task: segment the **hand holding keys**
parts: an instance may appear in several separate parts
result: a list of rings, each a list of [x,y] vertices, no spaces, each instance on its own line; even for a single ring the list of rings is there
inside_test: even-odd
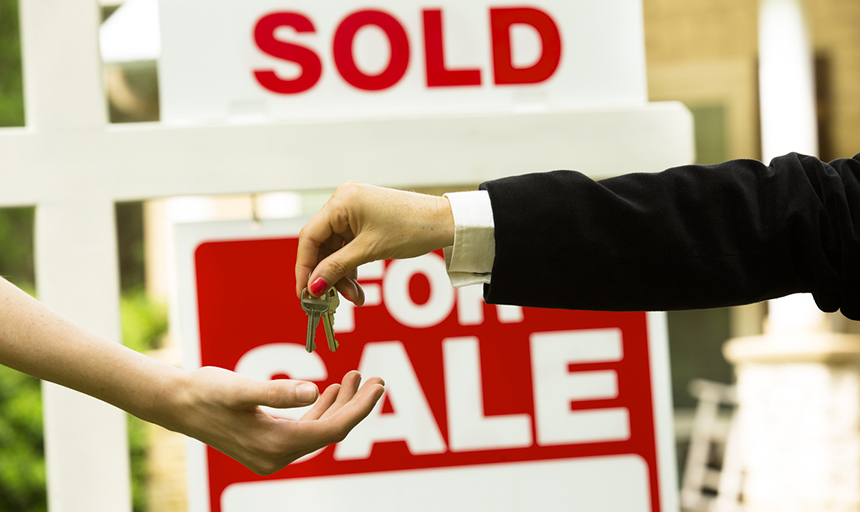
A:
[[[337,291],[333,288],[328,291],[318,298],[312,297],[305,288],[302,292],[301,297],[301,306],[308,316],[308,322],[306,344],[306,350],[310,353],[316,349],[315,338],[316,329],[321,317],[323,322],[329,348],[332,352],[336,351],[339,345],[335,338],[333,329],[334,313],[339,303],[339,297]]]

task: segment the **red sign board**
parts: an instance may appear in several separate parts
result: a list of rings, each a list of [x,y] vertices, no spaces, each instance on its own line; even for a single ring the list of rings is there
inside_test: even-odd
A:
[[[212,448],[201,451],[203,479],[192,475],[192,511],[285,510],[456,510],[568,510],[582,506],[589,510],[673,511],[674,472],[671,445],[664,339],[655,339],[655,322],[663,319],[644,313],[607,313],[490,306],[482,302],[480,287],[450,288],[441,255],[372,264],[361,269],[359,277],[367,293],[367,305],[356,309],[343,300],[336,316],[339,351],[329,353],[321,325],[317,332],[317,352],[308,355],[304,349],[307,318],[294,294],[295,237],[225,239],[205,234],[186,243],[195,284],[187,294],[196,305],[197,346],[190,349],[195,366],[219,366],[260,379],[288,377],[315,381],[321,389],[339,381],[348,370],[359,369],[364,377],[378,375],[386,381],[386,393],[374,411],[343,442],[317,452],[271,476],[259,476]],[[205,491],[195,499],[195,481],[205,480]]]

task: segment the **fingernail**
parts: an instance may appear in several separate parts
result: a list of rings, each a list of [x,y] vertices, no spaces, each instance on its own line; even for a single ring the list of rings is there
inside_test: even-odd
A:
[[[310,286],[309,290],[311,294],[315,296],[319,296],[325,291],[328,286],[328,284],[323,278],[319,278],[313,282]]]
[[[312,403],[316,398],[317,393],[316,386],[310,383],[301,383],[296,388],[296,396],[298,401],[302,403]]]
[[[340,292],[342,296],[351,302],[353,302],[353,299],[350,294],[346,291],[342,291]]]

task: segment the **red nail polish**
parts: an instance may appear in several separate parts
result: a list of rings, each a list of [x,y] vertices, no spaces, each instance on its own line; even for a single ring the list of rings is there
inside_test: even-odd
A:
[[[340,292],[343,297],[352,302],[353,302],[353,300],[350,294],[349,295],[346,291],[342,291]]]
[[[311,294],[318,297],[327,289],[328,285],[326,281],[322,278],[319,278],[310,285],[309,290]]]

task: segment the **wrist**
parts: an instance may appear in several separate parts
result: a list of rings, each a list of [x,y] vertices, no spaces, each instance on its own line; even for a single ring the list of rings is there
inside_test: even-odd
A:
[[[384,212],[388,225],[394,229],[385,235],[394,250],[377,255],[384,258],[410,258],[452,245],[454,240],[454,220],[449,201],[444,197],[404,191],[392,191],[392,205],[397,209]]]
[[[434,218],[435,223],[436,241],[437,248],[441,248],[450,246],[454,244],[455,226],[454,219],[450,202],[448,198],[444,196],[436,199],[436,208]]]
[[[148,376],[150,385],[148,397],[138,403],[144,404],[142,410],[135,412],[128,410],[143,420],[156,424],[173,431],[184,432],[183,423],[191,402],[190,383],[190,372],[158,361],[153,360]]]

